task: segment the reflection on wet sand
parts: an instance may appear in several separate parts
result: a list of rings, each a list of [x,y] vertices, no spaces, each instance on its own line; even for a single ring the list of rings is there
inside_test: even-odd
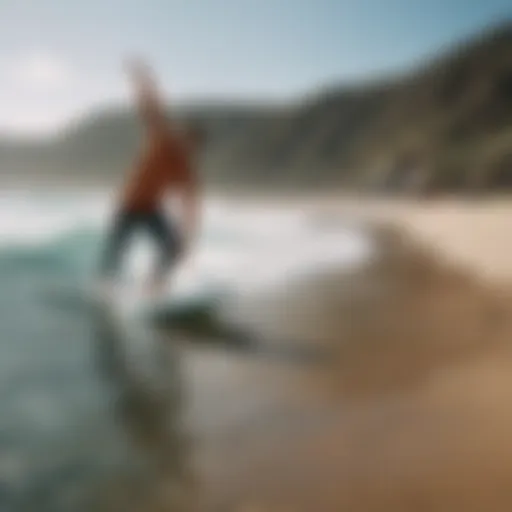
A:
[[[192,510],[193,486],[189,465],[188,442],[181,420],[183,394],[179,351],[163,345],[149,329],[135,326],[117,316],[111,308],[94,308],[95,339],[98,367],[102,375],[109,383],[113,391],[111,410],[120,428],[128,437],[140,465],[139,479],[120,489],[117,497],[111,489],[107,489],[107,510],[143,510],[148,511],[166,509],[186,512]],[[148,345],[143,348],[149,364],[141,371],[141,364],[129,358],[126,348],[134,334],[131,328],[135,331],[135,335],[145,335],[141,341]],[[115,505],[115,499],[122,499],[121,503]],[[127,494],[130,498],[127,504]]]

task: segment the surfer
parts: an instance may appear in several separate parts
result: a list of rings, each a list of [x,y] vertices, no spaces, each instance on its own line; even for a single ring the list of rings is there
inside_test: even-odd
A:
[[[167,276],[174,266],[190,249],[198,228],[198,185],[194,165],[196,155],[203,141],[203,132],[196,124],[184,130],[170,124],[166,118],[164,102],[160,97],[149,69],[142,62],[134,61],[128,64],[128,73],[135,87],[138,110],[145,130],[145,144],[133,170],[121,192],[113,221],[108,233],[106,243],[100,264],[100,272],[104,283],[109,283],[119,270],[132,234],[139,229],[151,235],[157,245],[159,258],[148,284],[150,292],[160,292]],[[164,211],[164,200],[168,193],[173,193],[181,199],[183,217],[180,230]]]

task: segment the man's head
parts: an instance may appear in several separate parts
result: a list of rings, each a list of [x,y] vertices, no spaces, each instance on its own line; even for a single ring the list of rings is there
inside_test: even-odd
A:
[[[186,126],[184,131],[186,140],[195,151],[201,151],[204,147],[206,143],[207,135],[206,131],[202,125],[196,122],[191,122]]]

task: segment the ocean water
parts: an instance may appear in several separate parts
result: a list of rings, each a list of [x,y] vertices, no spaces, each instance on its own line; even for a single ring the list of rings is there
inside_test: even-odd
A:
[[[226,293],[249,293],[266,290],[309,272],[325,269],[331,266],[350,265],[361,261],[371,250],[369,241],[347,225],[339,223],[321,226],[309,213],[290,207],[271,207],[267,205],[246,207],[213,200],[205,201],[201,235],[195,252],[169,283],[167,295],[171,301],[202,296],[213,289]],[[43,265],[59,267],[58,276],[66,283],[83,283],[85,287],[91,280],[111,214],[112,205],[107,194],[101,192],[84,194],[79,192],[31,193],[20,191],[0,194],[0,248],[4,265],[9,263]],[[141,236],[135,237],[125,262],[124,280],[136,286],[141,283],[152,265],[153,252],[150,241]]]
[[[179,359],[168,344],[164,351],[153,330],[132,312],[115,318],[104,307],[81,303],[79,294],[90,284],[113,205],[105,192],[59,191],[55,193],[11,190],[0,195],[0,473],[0,510],[72,511],[77,510],[137,510],[137,500],[144,500],[144,510],[152,510],[150,503],[176,503],[176,510],[186,510],[180,493],[169,495],[169,482],[179,482],[180,489],[187,485],[187,431],[179,420],[183,404]],[[340,222],[324,224],[302,210],[289,207],[247,206],[211,199],[205,202],[203,227],[196,252],[168,285],[166,300],[169,306],[225,296],[234,297],[266,293],[306,274],[335,266],[357,264],[371,253],[371,243],[359,231]],[[135,239],[126,263],[125,279],[137,286],[151,267],[152,251],[150,241]]]

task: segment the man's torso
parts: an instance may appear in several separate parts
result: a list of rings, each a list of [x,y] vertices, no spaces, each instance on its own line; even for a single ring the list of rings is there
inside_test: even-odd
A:
[[[155,210],[160,204],[166,192],[173,188],[179,188],[187,178],[189,170],[189,156],[184,145],[169,137],[151,141],[144,150],[136,165],[133,173],[129,178],[123,194],[122,202],[125,209],[133,211],[147,212]]]

